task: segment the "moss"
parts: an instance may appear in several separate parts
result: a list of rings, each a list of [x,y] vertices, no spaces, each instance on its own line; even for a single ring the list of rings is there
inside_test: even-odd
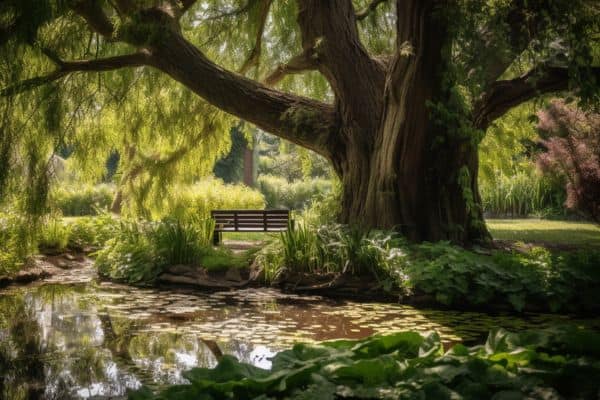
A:
[[[296,105],[288,108],[282,115],[280,121],[297,136],[304,136],[305,133],[310,131],[317,124],[321,117],[319,113],[311,109],[303,107],[300,105]]]

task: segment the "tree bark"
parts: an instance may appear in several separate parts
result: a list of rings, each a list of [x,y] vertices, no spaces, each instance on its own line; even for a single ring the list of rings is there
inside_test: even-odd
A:
[[[347,223],[354,223],[373,228],[393,228],[401,231],[409,238],[416,241],[450,240],[457,243],[466,244],[486,240],[489,236],[483,223],[477,184],[478,162],[477,150],[470,140],[455,138],[449,127],[437,125],[433,122],[431,102],[444,100],[444,62],[450,58],[446,53],[446,33],[443,24],[433,18],[433,1],[405,1],[398,1],[398,53],[391,65],[386,83],[382,116],[370,152],[365,152],[365,145],[350,142],[345,153],[345,158],[337,168],[344,184],[342,220]],[[359,130],[351,129],[351,136],[365,138]]]

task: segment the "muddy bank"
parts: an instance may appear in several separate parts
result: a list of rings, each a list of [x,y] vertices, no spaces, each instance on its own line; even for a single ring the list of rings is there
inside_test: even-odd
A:
[[[26,263],[22,269],[14,274],[0,276],[0,287],[5,287],[14,284],[26,284],[58,275],[62,274],[65,270],[69,270],[87,268],[91,268],[94,262],[84,254],[80,253],[65,253],[56,255],[38,255],[30,258]]]

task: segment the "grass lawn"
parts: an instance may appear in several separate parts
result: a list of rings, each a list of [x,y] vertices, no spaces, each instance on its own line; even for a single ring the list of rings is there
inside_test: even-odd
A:
[[[489,229],[494,239],[522,241],[528,243],[533,243],[585,247],[593,247],[600,248],[600,227],[591,223],[582,222],[560,221],[533,219],[490,219],[486,221]]]

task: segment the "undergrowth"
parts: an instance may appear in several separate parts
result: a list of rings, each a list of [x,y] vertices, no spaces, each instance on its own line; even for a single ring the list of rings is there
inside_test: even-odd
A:
[[[130,283],[151,283],[170,266],[181,265],[201,267],[211,271],[221,271],[230,268],[240,268],[250,263],[246,255],[235,255],[228,249],[212,247],[212,234],[215,222],[203,220],[182,221],[178,220],[167,220],[159,222],[135,221],[121,221],[113,238],[107,241],[101,249],[94,254],[99,274],[113,279]]]
[[[553,311],[589,311],[597,309],[600,304],[597,293],[600,287],[600,251],[589,250],[566,253],[554,253],[542,248],[536,248],[523,252],[468,250],[446,242],[410,244],[399,235],[392,232],[373,231],[367,232],[339,225],[324,226],[317,229],[301,225],[295,230],[282,233],[279,240],[266,246],[259,254],[257,261],[264,267],[266,280],[274,283],[283,273],[301,274],[346,273],[378,280],[383,288],[400,296],[426,295],[439,304],[456,307],[485,305],[506,306],[518,311],[543,308]]]
[[[155,395],[146,387],[129,395],[130,400],[173,400],[254,399],[258,400],[293,399],[314,399],[329,400],[346,398],[361,399],[491,399],[499,400],[520,399],[596,399],[600,388],[600,334],[569,327],[550,330],[512,333],[500,329],[490,332],[486,344],[470,347],[458,343],[446,352],[436,332],[425,336],[414,332],[401,332],[384,336],[375,336],[361,340],[339,340],[312,345],[296,344],[292,349],[280,352],[272,360],[272,369],[262,369],[239,361],[232,356],[224,355],[215,368],[195,368],[183,374],[190,384],[172,386]]]

